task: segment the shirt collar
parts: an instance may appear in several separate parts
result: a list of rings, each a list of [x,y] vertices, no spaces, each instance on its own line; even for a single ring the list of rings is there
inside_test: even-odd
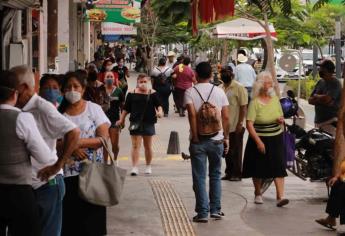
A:
[[[7,104],[1,104],[0,107],[0,109],[13,110],[21,112],[19,111],[22,111],[18,108]]]
[[[22,110],[27,112],[28,111],[32,110],[35,106],[36,102],[38,99],[38,95],[36,94],[34,94],[27,103],[22,109]]]

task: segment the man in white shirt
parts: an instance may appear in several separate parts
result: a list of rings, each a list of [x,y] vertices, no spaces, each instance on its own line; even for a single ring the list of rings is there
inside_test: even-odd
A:
[[[166,63],[166,66],[172,69],[174,69],[174,67],[173,67],[176,62],[175,58],[176,54],[172,51],[169,51],[167,57],[168,59]]]
[[[24,112],[14,106],[18,99],[16,75],[12,72],[4,71],[0,73],[0,138],[1,142],[0,147],[0,226],[0,235],[6,235],[6,228],[8,225],[8,231],[13,235],[25,235],[32,236],[41,235],[41,227],[39,219],[39,215],[34,193],[32,189],[32,169],[29,155],[32,154],[35,161],[43,165],[57,159],[56,155],[47,145],[40,134],[32,114]]]
[[[238,60],[239,64],[236,66],[235,71],[235,80],[236,80],[244,86],[247,90],[249,97],[250,97],[253,85],[256,79],[256,74],[254,69],[251,65],[247,64],[248,58],[248,57],[243,54],[238,54]]]
[[[57,110],[51,103],[40,97],[35,92],[35,83],[34,76],[29,67],[23,66],[18,66],[11,69],[17,76],[19,85],[17,89],[19,93],[16,106],[27,112],[30,112],[34,117],[40,132],[46,143],[51,150],[56,153],[56,140],[62,138],[66,141],[62,153],[59,157],[42,164],[37,162],[32,157],[32,175],[33,181],[32,185],[35,191],[36,199],[40,209],[40,215],[42,227],[42,236],[59,236],[61,232],[62,216],[62,201],[65,189],[62,174],[62,167],[66,161],[77,148],[80,130],[74,124],[57,111]],[[39,180],[44,178],[44,181]],[[41,178],[38,180],[37,176]]]
[[[198,214],[193,218],[193,222],[208,223],[208,213],[213,218],[219,220],[225,215],[221,211],[221,164],[223,154],[228,152],[229,146],[229,129],[228,100],[223,90],[211,84],[210,80],[212,73],[212,66],[207,62],[202,62],[197,65],[196,69],[197,79],[198,83],[193,87],[188,89],[185,94],[185,104],[187,108],[191,132],[190,150],[193,180],[193,187],[196,199],[196,205],[195,209]],[[220,123],[219,131],[211,135],[206,136],[200,133],[200,129],[199,109],[203,106],[204,102],[208,102],[214,106],[220,118],[216,121]],[[205,185],[207,169],[207,158],[209,162],[210,191],[210,201],[208,198]]]

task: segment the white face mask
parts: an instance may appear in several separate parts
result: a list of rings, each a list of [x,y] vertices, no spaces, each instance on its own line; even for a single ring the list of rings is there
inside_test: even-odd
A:
[[[276,93],[273,87],[269,88],[267,91],[267,95],[271,97],[273,97],[277,94]]]
[[[68,99],[66,100],[72,104],[74,104],[79,101],[81,100],[81,93],[80,93],[76,91],[70,91],[65,93],[65,98]]]

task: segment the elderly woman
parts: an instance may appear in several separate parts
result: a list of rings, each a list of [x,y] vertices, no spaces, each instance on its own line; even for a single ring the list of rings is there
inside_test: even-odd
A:
[[[249,106],[247,116],[247,127],[249,134],[249,136],[245,151],[243,169],[243,178],[247,178],[252,177],[255,189],[255,198],[254,202],[257,204],[262,204],[263,202],[261,190],[262,184],[262,179],[267,178],[274,178],[274,181],[276,188],[277,207],[281,207],[289,203],[288,199],[284,199],[284,179],[287,175],[283,159],[284,155],[283,148],[282,124],[284,123],[283,114],[279,100],[273,87],[273,80],[270,72],[264,71],[259,74],[253,88],[252,100]]]
[[[68,119],[77,125],[81,131],[78,149],[73,152],[73,162],[66,164],[64,169],[66,192],[63,202],[63,218],[62,235],[90,235],[97,236],[106,235],[106,207],[95,205],[87,202],[79,197],[78,191],[79,187],[79,181],[78,177],[81,170],[80,161],[86,159],[92,160],[94,157],[98,163],[103,161],[103,154],[102,143],[99,137],[109,138],[109,131],[110,122],[100,106],[92,102],[84,100],[83,96],[86,86],[86,79],[78,73],[71,72],[66,74],[62,86],[62,90],[64,94],[64,99],[59,107],[59,111]]]

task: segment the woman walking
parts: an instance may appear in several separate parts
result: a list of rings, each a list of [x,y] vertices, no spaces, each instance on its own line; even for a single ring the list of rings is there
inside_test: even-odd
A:
[[[151,78],[144,74],[139,74],[137,81],[137,86],[133,92],[129,92],[126,98],[125,105],[121,115],[120,120],[116,123],[118,127],[124,125],[126,116],[130,113],[130,124],[129,128],[132,142],[132,148],[131,152],[132,160],[132,166],[131,175],[135,176],[139,174],[138,166],[139,160],[139,153],[142,141],[143,140],[145,152],[146,167],[145,174],[152,174],[151,164],[153,156],[152,143],[152,138],[155,134],[155,123],[157,122],[157,118],[161,118],[163,115],[162,107],[157,94],[154,90],[149,89],[148,85]]]
[[[86,80],[77,73],[70,72],[66,74],[62,86],[62,90],[64,94],[64,99],[58,110],[78,126],[81,131],[79,145],[73,154],[74,160],[70,163],[66,164],[64,170],[66,190],[66,194],[63,201],[63,216],[62,235],[79,235],[100,236],[106,234],[106,208],[102,206],[98,206],[87,202],[79,197],[78,191],[79,187],[79,181],[78,176],[81,171],[80,161],[86,159],[92,160],[95,156],[97,162],[103,162],[103,152],[102,143],[99,137],[109,138],[109,129],[110,123],[102,109],[99,105],[83,99],[83,95],[86,87]]]
[[[283,114],[279,100],[273,87],[273,80],[270,72],[264,71],[259,74],[254,85],[252,100],[250,103],[247,116],[247,128],[249,133],[249,137],[245,151],[243,169],[243,178],[253,178],[253,181],[255,189],[255,204],[262,204],[263,202],[261,190],[263,178],[274,178],[274,182],[276,187],[276,192],[277,206],[281,207],[289,203],[288,199],[284,199],[284,179],[287,175],[283,159],[284,155],[283,150],[283,146],[282,125],[284,122]]]
[[[120,113],[122,108],[123,108],[125,97],[121,89],[113,84],[115,79],[114,76],[112,72],[107,72],[105,75],[105,88],[110,102],[110,106],[108,110],[107,109],[106,114],[111,123],[110,130],[109,128],[109,133],[112,144],[113,151],[115,159],[116,160],[118,156],[119,150],[119,137],[121,129],[121,127],[117,126],[116,123],[120,118]]]

